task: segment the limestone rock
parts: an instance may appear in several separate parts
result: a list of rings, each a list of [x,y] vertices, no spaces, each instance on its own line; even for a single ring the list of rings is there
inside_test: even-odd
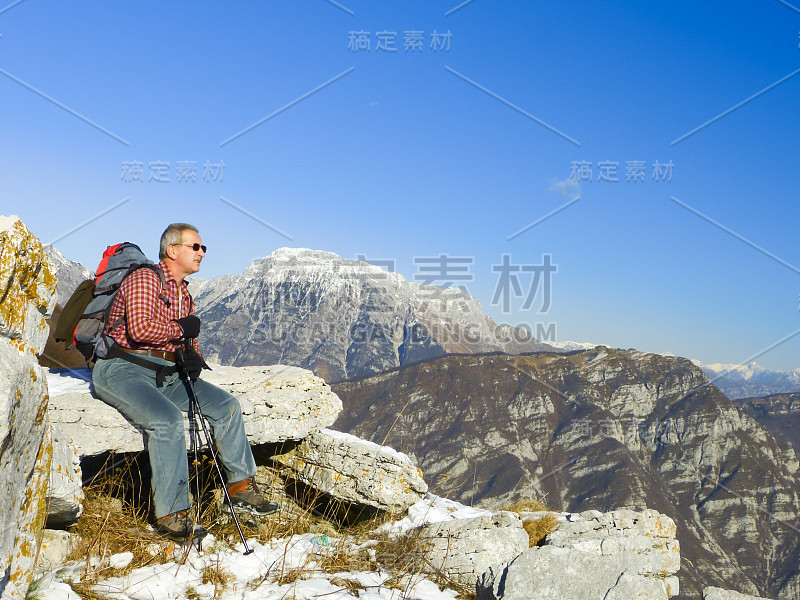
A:
[[[677,578],[673,576],[680,568],[680,554],[674,521],[652,509],[642,511],[618,510],[606,514],[594,510],[570,516],[570,520],[561,523],[556,530],[548,535],[544,546],[529,549],[506,565],[493,565],[481,577],[476,588],[478,600],[527,600],[534,597],[538,600],[553,600],[565,598],[579,598],[586,600],[664,600],[679,593]]]
[[[32,354],[20,351],[18,345],[0,337],[0,479],[4,490],[0,497],[0,599],[5,600],[20,600],[25,597],[33,575],[33,569],[46,517],[46,497],[52,453],[52,446],[47,418],[47,393],[45,376]]]
[[[597,511],[588,511],[577,514],[578,520],[561,523],[558,528],[547,536],[545,544],[578,550],[604,556],[615,556],[624,562],[626,570],[644,575],[676,573],[680,567],[680,550],[679,543],[676,539],[676,526],[672,519],[653,510],[646,510],[639,512],[628,510],[619,510],[604,514]]]
[[[312,435],[290,453],[276,457],[277,461],[291,468],[294,478],[338,500],[366,505],[395,514],[404,512],[427,493],[427,486],[420,471],[408,457],[391,449],[363,440],[351,435],[329,430],[323,430]]]
[[[493,565],[510,561],[529,548],[529,538],[522,526],[522,522],[518,515],[508,512],[499,512],[492,515],[467,519],[447,521],[426,525],[414,531],[418,536],[419,547],[425,559],[423,568],[431,572],[441,572],[450,580],[468,586],[475,585],[481,575]]]
[[[507,565],[493,566],[483,574],[477,585],[477,600],[529,600],[534,597],[538,600],[562,600],[566,598],[579,598],[583,600],[604,600],[612,597],[616,600],[666,600],[667,594],[663,586],[656,580],[625,571],[619,565],[593,554],[550,546],[529,548]]]
[[[706,587],[703,591],[703,600],[767,600],[763,598],[715,587]]]
[[[52,432],[53,442],[53,456],[47,500],[48,511],[47,520],[47,528],[62,528],[75,523],[82,513],[84,494],[82,486],[82,475],[79,456],[74,440],[61,434],[59,428],[53,428]]]
[[[52,313],[55,306],[56,281],[52,267],[40,242],[16,216],[0,216],[0,300],[0,336],[9,339],[18,349],[37,354],[44,348],[50,331],[44,319]]]
[[[224,367],[215,365],[213,372],[204,371],[203,378],[237,396],[242,404],[248,436],[252,443],[265,443],[304,439],[313,433],[331,425],[335,421],[342,409],[341,401],[325,382],[308,370],[286,365],[267,366]]]
[[[340,400],[323,381],[304,369],[282,365],[259,367],[222,367],[213,365],[213,370],[204,372],[202,378],[229,391],[239,398],[242,407],[248,438],[253,445],[303,439],[312,433],[332,424],[342,407]],[[91,391],[89,370],[85,369],[75,369],[64,372],[50,371],[48,379],[51,390],[50,419],[59,434],[74,439],[79,456],[95,456],[107,451],[122,452],[137,452],[143,449],[143,435],[126,421],[117,410],[95,397]]]
[[[54,569],[63,564],[70,553],[76,548],[80,538],[77,534],[61,530],[46,529],[43,534],[35,571],[38,575]]]
[[[4,487],[0,498],[0,598],[19,600],[25,597],[31,580],[46,516],[46,497],[52,454],[52,444],[47,416],[48,396],[44,372],[34,358],[43,348],[49,332],[45,320],[54,307],[56,282],[40,242],[17,217],[0,216],[0,481]]]

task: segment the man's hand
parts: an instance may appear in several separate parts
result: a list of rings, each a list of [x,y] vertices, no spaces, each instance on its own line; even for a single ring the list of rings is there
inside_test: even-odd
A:
[[[181,329],[184,338],[197,338],[199,335],[201,322],[199,318],[194,315],[190,315],[179,319],[174,319],[174,321],[178,323]]]
[[[197,380],[203,368],[207,366],[201,355],[191,347],[179,349],[177,353],[177,363],[180,370],[187,374],[192,382]]]

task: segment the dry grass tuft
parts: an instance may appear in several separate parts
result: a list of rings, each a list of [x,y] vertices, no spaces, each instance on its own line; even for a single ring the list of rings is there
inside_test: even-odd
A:
[[[75,593],[82,600],[108,600],[107,597],[100,594],[91,589],[91,583],[82,582],[78,583],[70,583],[70,586]]]
[[[557,528],[559,522],[557,518],[554,514],[547,514],[539,518],[523,517],[523,527],[528,534],[529,538],[529,547],[541,546],[547,535]],[[513,503],[504,506],[500,509],[520,514],[534,512],[551,512],[542,500],[534,499],[521,499]]]
[[[189,600],[200,600],[200,596],[196,590],[192,587],[190,587],[185,590],[185,597]]]
[[[214,598],[216,598],[227,588],[229,584],[235,580],[235,576],[217,564],[206,567],[202,572],[202,583],[206,584],[210,583],[214,585]]]
[[[95,488],[90,487],[85,490],[84,510],[81,517],[72,530],[80,536],[80,541],[67,560],[79,560],[94,556],[98,557],[97,566],[93,568],[88,562],[82,574],[82,582],[89,584],[95,582],[100,576],[123,575],[139,567],[158,563],[170,549],[170,544],[157,541],[147,527],[146,521],[129,507],[125,507],[122,502],[114,498],[104,495]],[[129,565],[123,569],[113,569],[105,565],[108,557],[123,552],[132,552],[134,556]]]
[[[556,529],[558,525],[558,520],[553,514],[549,514],[539,519],[525,519],[523,522],[523,528],[528,533],[529,539],[529,547],[533,547],[541,545],[549,533]]]
[[[281,573],[279,577],[274,580],[279,585],[294,584],[299,580],[303,579],[306,572],[304,569],[290,569],[292,570],[287,570]]]
[[[332,585],[337,586],[345,590],[350,594],[356,597],[360,596],[360,591],[366,590],[367,588],[359,582],[353,580],[340,577],[334,577],[329,580]]]

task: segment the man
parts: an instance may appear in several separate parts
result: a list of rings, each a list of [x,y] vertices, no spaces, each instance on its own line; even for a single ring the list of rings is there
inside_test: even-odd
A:
[[[172,538],[203,537],[205,530],[191,521],[187,511],[191,507],[183,412],[188,411],[189,399],[187,388],[177,372],[157,373],[158,365],[175,367],[176,353],[185,346],[184,359],[180,366],[191,376],[202,413],[209,420],[234,505],[258,514],[268,514],[277,510],[277,504],[268,501],[261,495],[254,481],[256,466],[245,432],[240,405],[233,395],[197,377],[204,365],[196,340],[200,330],[200,321],[194,314],[194,304],[184,277],[198,272],[206,251],[196,227],[178,222],[168,226],[161,237],[158,268],[163,271],[165,281],[164,290],[157,272],[146,268],[138,269],[124,279],[112,303],[105,332],[117,345],[110,358],[98,360],[92,374],[95,391],[102,400],[118,409],[128,420],[144,431],[152,472],[152,484],[157,530]]]

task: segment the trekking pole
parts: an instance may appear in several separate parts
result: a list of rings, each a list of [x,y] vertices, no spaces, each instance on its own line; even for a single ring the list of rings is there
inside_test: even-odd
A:
[[[190,405],[190,410],[195,418],[199,417],[199,419],[206,443],[210,449],[213,462],[220,480],[227,504],[245,550],[243,554],[248,555],[252,553],[253,549],[249,548],[239,521],[233,506],[232,500],[225,484],[223,476],[205,419],[201,409],[189,374],[182,366],[183,349],[179,348],[177,352],[178,358],[177,364],[179,369],[179,374],[184,383],[189,395]],[[186,346],[188,350],[191,339],[186,339]]]
[[[200,521],[201,514],[200,503],[201,493],[200,474],[201,476],[200,462],[198,455],[202,448],[200,436],[197,426],[195,408],[194,403],[190,400],[188,414],[189,423],[190,445],[190,455],[192,458],[192,465],[194,469],[194,476],[195,498],[197,522]]]

